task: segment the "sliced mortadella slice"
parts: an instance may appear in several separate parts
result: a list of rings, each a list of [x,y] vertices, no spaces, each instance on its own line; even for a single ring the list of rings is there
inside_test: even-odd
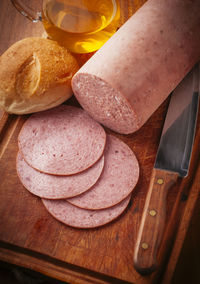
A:
[[[100,210],[90,210],[79,208],[69,203],[65,200],[54,200],[42,199],[43,203],[50,214],[58,220],[67,225],[78,228],[92,228],[101,226],[106,224],[112,221],[122,214],[126,208],[130,200],[131,196],[130,194],[128,197],[118,204],[112,207],[106,209]]]
[[[75,196],[84,192],[94,185],[100,176],[103,169],[104,163],[104,156],[99,160],[90,168],[80,173],[74,175],[68,176],[60,176],[52,175],[40,172],[29,166],[25,161],[20,153],[18,152],[16,163],[17,172],[20,180],[25,188],[33,194],[43,198],[52,199],[56,199],[67,198]]]
[[[149,0],[105,43],[102,48],[93,55],[77,72],[72,79],[72,88],[77,99],[82,106],[93,118],[107,127],[119,133],[126,134],[136,131],[143,125],[161,104],[200,58],[200,4],[199,0],[188,1],[172,0]]]
[[[62,105],[56,108],[38,113],[36,113],[29,117],[23,126],[19,134],[18,141],[19,149],[25,160],[32,167],[42,172],[58,175],[70,175],[78,173],[87,169],[100,159],[103,153],[106,141],[106,134],[102,126],[95,121],[81,108],[64,105]]]
[[[81,208],[96,210],[101,209],[107,208],[115,205],[127,197],[133,190],[137,183],[139,176],[139,165],[134,153],[124,142],[112,135],[107,135],[107,141],[104,153],[104,168],[100,177],[96,183],[91,189],[84,193],[76,197],[71,198],[67,200],[72,204]]]

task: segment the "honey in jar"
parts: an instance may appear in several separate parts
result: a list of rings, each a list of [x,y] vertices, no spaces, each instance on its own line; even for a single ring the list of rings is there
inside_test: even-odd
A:
[[[49,37],[55,40],[72,52],[77,53],[88,53],[99,49],[114,33],[117,29],[119,24],[120,12],[118,1],[110,0],[48,0],[43,2],[43,9],[42,22]]]

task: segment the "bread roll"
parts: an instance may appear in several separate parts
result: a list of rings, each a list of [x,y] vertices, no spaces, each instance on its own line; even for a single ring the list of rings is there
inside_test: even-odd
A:
[[[19,41],[12,45],[8,50],[4,52],[0,58],[0,107],[8,113],[23,114],[36,112],[54,107],[64,102],[72,95],[71,82],[71,78],[78,69],[78,64],[75,58],[64,48],[60,46],[54,41],[44,38],[30,37]]]

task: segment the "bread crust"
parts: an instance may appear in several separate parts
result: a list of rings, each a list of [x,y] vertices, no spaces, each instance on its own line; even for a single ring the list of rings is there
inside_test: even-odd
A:
[[[12,45],[9,49],[4,52],[0,58],[0,107],[9,113],[22,114],[31,113],[52,108],[64,102],[72,95],[71,80],[74,74],[78,71],[79,67],[75,58],[63,47],[59,46],[56,42],[49,39],[36,37],[30,37],[19,41]]]

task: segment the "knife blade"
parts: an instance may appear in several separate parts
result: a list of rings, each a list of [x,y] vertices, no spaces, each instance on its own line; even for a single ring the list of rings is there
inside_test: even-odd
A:
[[[149,274],[157,268],[157,260],[156,258],[158,249],[161,242],[165,224],[166,210],[166,200],[168,191],[176,182],[178,177],[184,178],[188,175],[193,143],[195,134],[198,111],[200,82],[199,71],[199,64],[197,64],[185,77],[172,93],[163,128],[154,166],[150,180],[149,188],[147,194],[140,225],[134,251],[134,265],[137,271],[141,274]]]

